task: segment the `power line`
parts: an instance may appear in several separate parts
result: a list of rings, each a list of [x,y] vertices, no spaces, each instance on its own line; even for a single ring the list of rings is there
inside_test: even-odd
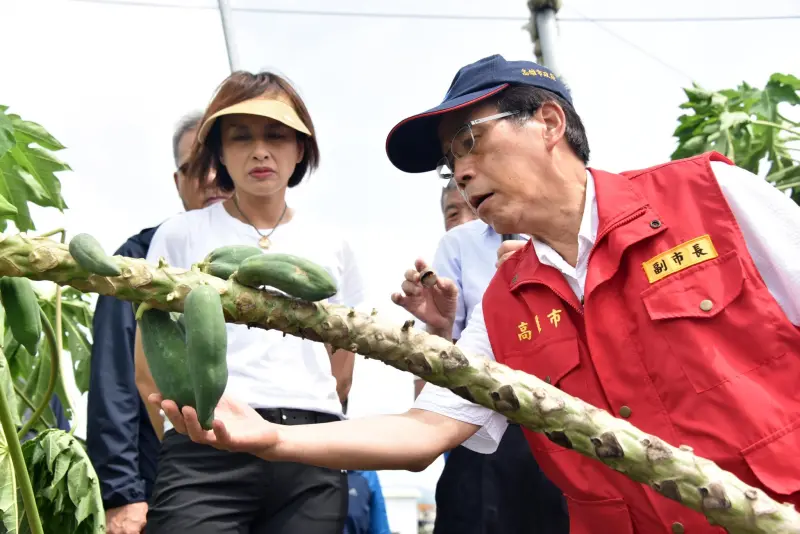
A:
[[[561,17],[558,21],[573,22],[601,22],[624,23],[630,22],[639,23],[664,23],[687,22],[733,22],[777,20],[793,20],[800,19],[800,14],[790,14],[788,15],[747,16],[733,17],[716,16],[708,17],[675,17],[653,18],[639,18],[633,17],[617,18],[613,17],[605,18],[579,18]],[[570,5],[569,9],[574,9]]]
[[[516,22],[527,22],[529,17],[510,16],[442,14],[337,11],[280,9],[268,8],[231,8],[235,12],[266,13],[274,14],[308,16],[332,16],[356,18],[415,19],[440,20],[505,21]],[[577,23],[670,23],[693,22],[732,22],[800,20],[800,14],[745,16],[675,17],[656,18],[620,17],[597,18],[584,16],[578,17],[558,17],[558,22]],[[216,10],[216,6],[188,6],[183,4],[162,2],[156,3],[137,0],[67,0],[72,2],[147,7],[177,8],[201,10]],[[575,9],[569,5],[569,9]]]
[[[673,72],[678,74],[691,82],[695,79],[685,72],[675,67],[669,63],[635,43],[615,32],[604,25],[597,20],[593,20],[588,17],[586,17],[578,10],[571,6],[570,8],[581,16],[586,21],[592,23],[605,32],[627,45],[635,49],[647,57]]]

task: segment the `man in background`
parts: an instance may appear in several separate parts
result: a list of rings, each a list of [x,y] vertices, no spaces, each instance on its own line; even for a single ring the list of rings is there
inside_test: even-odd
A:
[[[449,180],[443,189],[441,194],[440,205],[444,220],[445,230],[447,232],[456,227],[471,221],[477,220],[477,217],[459,192],[454,181]],[[455,328],[459,328],[458,325],[466,326],[466,316],[464,316],[463,297],[463,292],[460,291],[459,309]],[[414,398],[418,396],[425,384],[424,380],[418,377],[414,377]],[[455,283],[459,282],[454,277]],[[470,311],[474,304],[473,302]]]
[[[93,341],[88,399],[87,451],[100,480],[108,534],[140,534],[146,522],[147,504],[154,482],[160,437],[164,429],[154,429],[135,384],[133,351],[136,325],[133,310],[130,303],[108,296],[99,296],[93,319]],[[193,113],[184,117],[179,123],[173,135],[173,153],[176,169],[172,176],[185,210],[200,209],[229,197],[216,188],[211,177],[204,180],[193,179],[186,175],[186,162],[194,141],[201,114]],[[157,227],[145,229],[128,239],[114,254],[135,258],[144,258]]]
[[[510,424],[495,453],[486,455],[459,446],[447,453],[445,465],[436,487],[436,517],[433,534],[568,534],[569,528],[566,504],[560,491],[540,470],[519,425]],[[480,302],[487,287],[495,272],[498,256],[514,249],[509,244],[526,243],[520,240],[506,241],[488,225],[477,218],[451,179],[442,190],[441,205],[447,232],[440,241],[432,265],[438,276],[451,279],[458,287],[458,300],[452,336],[454,343],[466,327],[473,310]],[[418,378],[415,382],[415,398],[424,385],[424,381]],[[405,308],[413,315],[416,310]]]

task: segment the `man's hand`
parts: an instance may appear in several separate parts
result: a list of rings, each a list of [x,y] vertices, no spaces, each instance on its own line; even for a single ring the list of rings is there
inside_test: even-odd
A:
[[[527,241],[521,240],[506,240],[508,241],[503,241],[497,252],[497,257],[496,268],[500,266],[504,262],[513,254],[527,243]]]
[[[436,283],[431,287],[422,286],[419,275],[429,267],[421,258],[415,262],[415,269],[410,269],[405,272],[405,279],[401,285],[402,293],[394,293],[391,297],[393,302],[402,307],[419,320],[425,323],[429,329],[445,331],[452,331],[457,306],[458,288],[452,280],[438,276]]]
[[[106,526],[108,534],[141,534],[145,526],[148,507],[146,502],[138,502],[110,509],[106,511]]]
[[[147,399],[152,405],[163,410],[177,432],[189,436],[192,441],[219,449],[234,452],[246,452],[266,458],[266,453],[278,443],[277,426],[265,420],[250,406],[235,400],[224,394],[215,409],[212,430],[204,430],[200,425],[195,409],[186,405],[180,411],[175,401],[163,399],[160,394],[151,394]]]

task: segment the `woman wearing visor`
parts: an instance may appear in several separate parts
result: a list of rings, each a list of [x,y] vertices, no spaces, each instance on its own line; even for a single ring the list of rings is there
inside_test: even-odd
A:
[[[355,307],[361,305],[364,293],[363,282],[351,249],[341,233],[331,230],[329,221],[319,222],[287,205],[286,193],[319,165],[319,153],[313,123],[302,99],[286,80],[272,73],[235,72],[221,84],[205,112],[189,162],[189,176],[205,176],[209,170],[215,171],[220,189],[233,192],[232,198],[200,210],[183,213],[162,224],[154,237],[146,260],[155,264],[161,256],[172,266],[188,268],[218,247],[229,245],[260,246],[266,253],[279,252],[302,256],[323,266],[335,279],[340,291],[329,301]],[[152,534],[341,534],[347,512],[347,473],[303,464],[263,461],[251,455],[222,451],[192,442],[187,436],[175,432],[167,420],[159,457],[158,470],[145,531]],[[340,420],[352,371],[354,355],[340,350],[333,354],[327,345],[243,325],[228,324],[228,392],[255,409],[266,421],[286,425],[313,424]],[[137,385],[143,398],[157,391],[148,369],[137,334]]]

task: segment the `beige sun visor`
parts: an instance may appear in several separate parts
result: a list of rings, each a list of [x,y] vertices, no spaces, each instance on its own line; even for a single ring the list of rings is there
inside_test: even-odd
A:
[[[223,109],[214,114],[204,122],[198,133],[198,140],[202,143],[217,118],[221,116],[235,114],[248,114],[271,118],[311,137],[310,131],[299,117],[291,105],[270,95],[247,100]]]

